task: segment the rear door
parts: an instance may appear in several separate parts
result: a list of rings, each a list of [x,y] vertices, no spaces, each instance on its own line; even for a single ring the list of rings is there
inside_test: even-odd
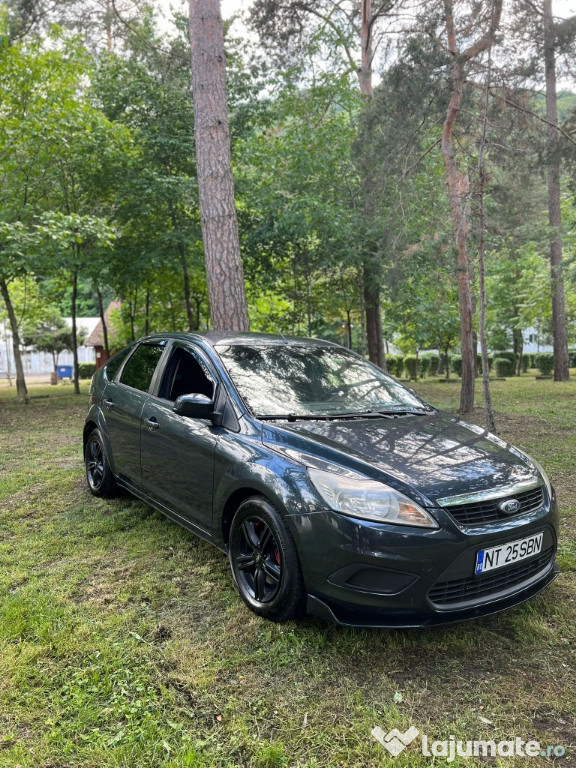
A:
[[[184,394],[203,394],[213,399],[217,382],[216,374],[201,352],[192,345],[174,341],[158,389],[158,395],[147,399],[142,412],[141,452],[142,482],[144,491],[155,500],[207,533],[211,533],[214,460],[215,448],[222,428],[214,426],[210,420],[182,416],[175,413],[173,408],[176,398]]]
[[[156,341],[139,344],[125,363],[116,380],[107,384],[103,398],[103,408],[109,440],[111,462],[115,473],[124,481],[138,488],[141,487],[140,446],[141,438],[141,421],[143,408],[150,396],[149,394],[159,362],[165,350],[166,341]]]

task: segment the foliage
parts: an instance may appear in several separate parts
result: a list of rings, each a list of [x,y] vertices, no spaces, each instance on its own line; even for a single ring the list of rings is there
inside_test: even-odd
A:
[[[418,378],[419,366],[419,361],[417,356],[413,355],[406,355],[403,360],[406,371],[410,380],[415,380]]]
[[[52,312],[45,320],[34,326],[29,325],[25,329],[22,337],[25,345],[30,346],[38,351],[52,354],[54,370],[56,370],[60,353],[67,350],[72,351],[73,347],[72,330],[64,321],[59,314]],[[83,334],[79,333],[77,339],[77,344],[82,344],[84,340]]]
[[[498,377],[506,377],[515,375],[515,364],[509,358],[501,357],[495,357],[493,363],[493,367]]]
[[[424,365],[427,375],[432,377],[438,375],[438,371],[440,366],[440,355],[433,353],[426,353],[420,356],[421,367],[422,366],[424,370]]]
[[[540,372],[541,376],[547,376],[551,375],[554,369],[554,357],[553,353],[546,352],[548,353],[537,353],[535,356],[535,360],[536,366]]]
[[[94,374],[97,366],[93,363],[80,363],[78,367],[79,375],[80,379],[90,379]]]
[[[462,357],[459,355],[452,355],[450,359],[450,368],[456,375],[461,376],[462,372]]]

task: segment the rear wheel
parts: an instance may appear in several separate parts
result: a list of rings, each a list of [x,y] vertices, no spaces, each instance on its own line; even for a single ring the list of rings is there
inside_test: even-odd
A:
[[[306,596],[298,554],[290,532],[280,513],[264,497],[254,496],[244,501],[238,509],[231,525],[229,547],[229,558],[234,579],[243,600],[253,612],[272,621],[281,622],[295,618],[304,612]]]
[[[85,460],[86,478],[90,491],[93,495],[105,498],[111,498],[115,496],[119,493],[119,488],[115,480],[107,458],[104,442],[100,430],[96,428],[90,434],[87,441],[85,449]]]

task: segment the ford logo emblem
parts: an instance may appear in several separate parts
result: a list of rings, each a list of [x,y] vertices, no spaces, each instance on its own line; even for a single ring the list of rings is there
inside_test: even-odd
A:
[[[514,514],[520,510],[521,504],[519,500],[515,499],[509,499],[502,502],[498,505],[498,509],[505,514],[510,515]]]

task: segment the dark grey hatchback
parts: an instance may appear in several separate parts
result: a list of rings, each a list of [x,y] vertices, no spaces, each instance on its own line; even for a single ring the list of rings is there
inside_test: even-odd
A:
[[[539,463],[485,430],[439,411],[361,357],[337,345],[317,340],[258,334],[152,335],[123,349],[95,374],[90,391],[90,408],[84,429],[84,451],[88,484],[93,494],[109,498],[122,487],[227,553],[241,599],[256,613],[274,621],[290,620],[306,611],[347,626],[410,627],[457,621],[493,613],[526,600],[548,585],[556,576],[557,519],[555,493]]]

